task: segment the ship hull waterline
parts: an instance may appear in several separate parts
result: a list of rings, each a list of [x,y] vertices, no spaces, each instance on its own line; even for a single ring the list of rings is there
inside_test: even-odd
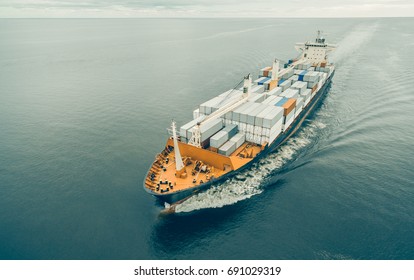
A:
[[[144,190],[163,202],[170,204],[178,203],[185,200],[194,195],[207,190],[215,184],[218,184],[248,168],[265,156],[273,152],[289,139],[300,128],[303,121],[313,113],[318,107],[328,92],[335,72],[334,70],[322,87],[318,91],[309,103],[286,131],[282,132],[271,144],[258,154],[257,154],[255,158],[240,168],[227,173],[206,183],[195,186],[191,188],[171,193],[166,193],[162,194],[154,192],[145,187],[145,180],[144,183]]]

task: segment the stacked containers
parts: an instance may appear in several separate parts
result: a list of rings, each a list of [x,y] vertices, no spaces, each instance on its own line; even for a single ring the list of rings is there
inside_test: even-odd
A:
[[[298,75],[298,81],[304,81],[304,77],[307,73],[309,71],[305,70],[299,70],[301,71]]]
[[[283,126],[283,130],[285,130],[290,126],[294,119],[295,114],[296,100],[297,99],[291,98],[290,98],[284,102],[284,103],[280,105],[275,105],[277,106],[281,106],[284,110],[284,114],[283,112],[284,117]]]
[[[272,72],[270,72],[272,69],[272,67],[264,67],[266,68],[262,68],[260,71],[259,77],[269,77],[269,74]]]
[[[297,98],[299,95],[299,90],[297,89],[292,88],[288,88],[288,89],[284,91],[284,92],[280,94],[281,97],[292,98]]]
[[[226,126],[221,130],[227,132],[228,136],[228,138],[231,138],[238,133],[238,126],[234,124],[231,124]]]
[[[268,97],[265,101],[264,99],[264,102],[261,102],[264,104],[273,105],[281,100],[284,97],[278,96],[272,96]]]
[[[265,94],[251,93],[249,98],[248,99],[249,102],[260,103],[264,101],[266,97],[266,95]]]
[[[304,100],[304,106],[307,106],[309,102],[311,99],[311,90],[309,89],[307,89],[302,93],[300,95]]]
[[[276,87],[271,90],[267,92],[268,97],[269,96],[273,96],[271,95],[275,96],[279,95],[282,91],[282,88],[280,87]]]
[[[291,80],[292,82],[293,83],[297,81],[298,81],[299,77],[298,75],[294,75],[292,76],[287,80]]]
[[[234,142],[235,142],[236,146],[236,150],[237,149],[245,142],[245,134],[241,132],[239,133],[238,133],[232,137],[229,141]]]
[[[264,77],[259,79],[258,78],[257,84],[259,85],[263,85],[263,84],[268,82],[269,80],[270,82],[270,78],[266,77]]]
[[[237,125],[231,124],[224,127],[224,128],[215,134],[210,138],[210,146],[216,148],[218,148],[223,145],[226,141],[238,133],[238,129]]]
[[[298,81],[294,83],[291,87],[292,88],[297,89],[299,90],[299,94],[302,94],[307,88],[307,83],[302,81]]]
[[[295,69],[291,68],[285,72],[281,77],[281,78],[285,80],[290,78],[290,77],[294,75],[294,70]]]
[[[263,83],[264,89],[266,91],[268,91],[274,89],[277,85],[277,80],[270,80],[272,79],[268,80]]]
[[[187,123],[180,127],[180,135],[181,141],[186,143],[190,140],[191,136],[190,130],[199,122],[201,122],[205,117],[203,116],[201,116]]]
[[[293,81],[290,80],[286,80],[279,85],[281,87],[282,91],[282,92],[289,88],[291,86],[291,82]]]
[[[236,143],[232,141],[227,141],[218,149],[218,153],[226,156],[230,156],[236,149]]]
[[[258,85],[256,86],[251,89],[251,93],[262,93],[266,90],[265,89],[263,85]]]
[[[228,133],[222,130],[214,134],[210,139],[210,146],[216,148],[218,148],[224,144],[228,139]]]
[[[217,132],[223,127],[223,123],[222,119],[213,119],[201,125],[200,129],[201,137],[201,142],[203,142],[207,140],[213,135]],[[187,130],[187,139],[190,140],[192,135],[193,130],[192,130],[194,126]]]
[[[268,79],[268,77],[260,77],[253,82],[258,85],[260,85],[264,83],[262,82]]]
[[[301,96],[300,98],[297,98],[296,101],[295,114],[295,118],[301,113],[304,105],[304,100]]]

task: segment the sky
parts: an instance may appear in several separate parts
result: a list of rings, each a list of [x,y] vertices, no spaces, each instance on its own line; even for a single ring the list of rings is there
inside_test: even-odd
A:
[[[345,17],[414,17],[414,0],[282,0],[118,0],[0,0],[0,18],[89,18],[112,17],[116,18],[123,17],[185,17],[194,18],[217,17]]]

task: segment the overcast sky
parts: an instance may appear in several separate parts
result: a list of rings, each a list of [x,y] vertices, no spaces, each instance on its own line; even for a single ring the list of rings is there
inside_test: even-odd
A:
[[[401,17],[414,16],[414,0],[291,0],[152,0],[43,0],[0,0],[0,17]]]

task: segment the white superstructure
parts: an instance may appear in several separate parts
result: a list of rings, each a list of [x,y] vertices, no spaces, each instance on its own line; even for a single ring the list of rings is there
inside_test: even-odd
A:
[[[301,52],[300,58],[308,61],[312,64],[316,64],[326,62],[328,54],[336,48],[336,45],[330,44],[325,43],[325,39],[323,36],[321,31],[318,31],[318,35],[314,42],[298,43],[295,46],[297,51]]]

